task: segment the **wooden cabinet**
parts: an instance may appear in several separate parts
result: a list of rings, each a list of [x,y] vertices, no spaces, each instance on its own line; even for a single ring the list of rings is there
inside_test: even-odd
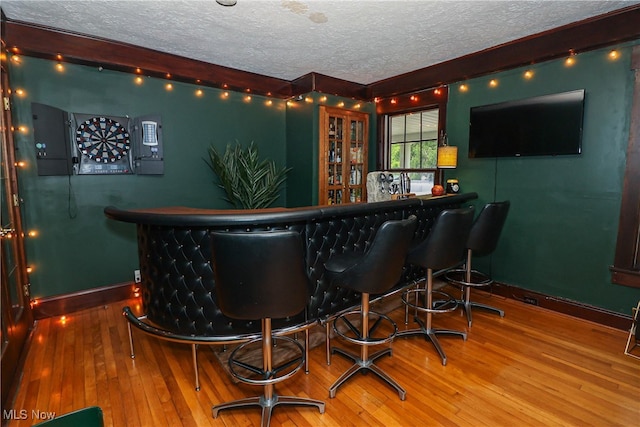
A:
[[[319,135],[319,204],[340,204],[362,202],[366,202],[366,188],[368,145],[369,115],[365,113],[324,106],[320,106]]]

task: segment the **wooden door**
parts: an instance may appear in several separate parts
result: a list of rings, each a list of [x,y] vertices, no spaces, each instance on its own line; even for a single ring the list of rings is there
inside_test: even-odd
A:
[[[29,286],[26,263],[19,197],[14,143],[11,131],[12,127],[9,92],[9,82],[6,67],[2,64],[0,88],[2,98],[1,133],[1,155],[0,180],[1,206],[0,221],[1,263],[0,267],[1,285],[1,386],[2,408],[11,408],[12,383],[19,378],[20,361],[29,333],[33,326],[33,318],[30,305]]]

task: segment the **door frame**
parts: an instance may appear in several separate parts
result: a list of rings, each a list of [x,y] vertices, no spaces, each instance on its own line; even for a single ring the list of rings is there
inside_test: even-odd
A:
[[[10,408],[13,403],[21,374],[29,338],[34,325],[34,319],[30,304],[30,288],[24,244],[24,236],[21,207],[22,203],[19,192],[14,140],[12,131],[13,125],[11,113],[10,88],[7,62],[3,60],[1,64],[0,90],[2,111],[0,125],[2,155],[3,195],[6,199],[10,232],[10,243],[8,247],[12,254],[15,271],[15,282],[10,285],[7,271],[2,271],[1,295],[2,336],[0,344],[2,385],[1,395],[3,408]],[[12,301],[9,287],[14,285],[17,287],[15,296],[19,302]],[[3,53],[7,53],[3,41],[2,46]],[[3,265],[7,254],[2,253]],[[3,55],[6,59],[9,55]],[[3,228],[6,224],[0,224]]]

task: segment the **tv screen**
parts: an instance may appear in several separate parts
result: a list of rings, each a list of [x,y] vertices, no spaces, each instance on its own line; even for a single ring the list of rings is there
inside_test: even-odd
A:
[[[578,90],[568,92],[548,95],[470,108],[469,158],[525,156],[546,156],[580,154],[581,150],[583,115],[585,90]]]

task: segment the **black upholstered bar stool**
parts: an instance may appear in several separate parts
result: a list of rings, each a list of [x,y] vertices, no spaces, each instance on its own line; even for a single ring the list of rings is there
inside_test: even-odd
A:
[[[449,209],[442,211],[437,217],[429,233],[424,241],[410,250],[407,256],[407,262],[426,268],[425,287],[406,290],[402,295],[403,302],[417,311],[426,313],[426,323],[421,320],[417,312],[414,318],[421,328],[398,332],[397,337],[403,337],[421,335],[432,343],[441,357],[443,366],[447,364],[447,358],[438,340],[437,335],[459,336],[466,340],[466,332],[443,329],[434,329],[432,325],[432,317],[434,313],[441,313],[453,311],[457,306],[457,301],[451,296],[439,290],[433,290],[433,284],[434,272],[451,268],[457,265],[464,253],[465,247],[473,220],[474,208]],[[443,299],[434,305],[434,294]]]
[[[270,232],[211,232],[213,264],[219,309],[228,317],[245,320],[262,320],[262,337],[240,345],[230,354],[229,363],[232,375],[241,382],[263,386],[263,395],[229,402],[213,406],[212,410],[214,419],[220,410],[255,405],[262,407],[262,426],[268,426],[273,408],[277,405],[294,405],[315,406],[324,414],[325,405],[322,401],[293,396],[278,396],[275,392],[275,384],[293,376],[304,365],[305,351],[297,341],[285,336],[274,337],[272,333],[272,319],[293,316],[300,313],[309,301],[309,281],[303,255],[303,243],[299,233],[292,231],[274,231]],[[274,341],[285,341],[294,345],[301,355],[274,368],[272,357]],[[248,346],[257,341],[262,343],[262,367],[255,367],[239,359],[239,354],[246,351]]]
[[[503,317],[504,311],[495,307],[470,301],[471,288],[487,287],[493,283],[493,279],[488,275],[472,268],[472,256],[483,256],[490,255],[495,250],[509,210],[510,201],[487,203],[474,222],[472,226],[467,244],[466,257],[464,268],[451,270],[445,274],[445,278],[448,282],[461,287],[463,296],[458,302],[463,308],[466,314],[469,328],[472,324],[472,308],[479,308],[496,313]]]
[[[401,400],[405,399],[406,391],[393,379],[374,364],[375,359],[392,352],[388,347],[369,356],[369,346],[391,342],[397,331],[397,325],[386,315],[370,311],[369,306],[369,294],[383,294],[400,280],[408,248],[413,238],[417,224],[417,218],[412,216],[407,219],[385,221],[377,231],[369,249],[362,253],[347,252],[329,259],[325,265],[327,278],[335,284],[361,293],[361,309],[343,313],[334,320],[334,330],[341,338],[360,346],[360,356],[356,355],[339,348],[335,348],[331,350],[354,361],[354,365],[341,375],[330,388],[330,397],[334,398],[338,388],[356,373],[362,371],[371,371],[377,375],[398,391]],[[392,333],[381,337],[375,336],[376,330],[383,320],[389,322],[393,329]],[[344,322],[348,328],[348,332],[342,332],[338,327],[338,322]],[[357,318],[360,322],[359,330],[349,318]],[[369,327],[369,321],[373,319],[373,326]]]

